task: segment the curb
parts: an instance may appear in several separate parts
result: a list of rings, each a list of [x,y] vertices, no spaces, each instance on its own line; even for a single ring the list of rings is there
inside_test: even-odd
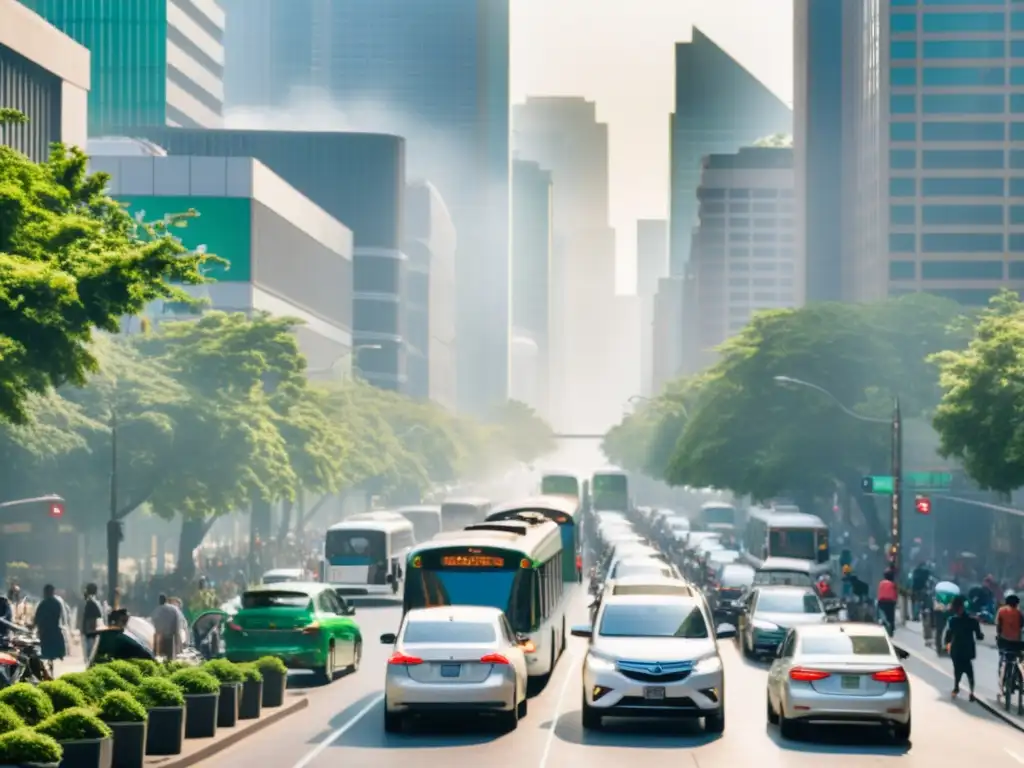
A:
[[[210,743],[190,754],[173,758],[167,762],[159,763],[159,768],[187,768],[198,764],[207,759],[224,751],[245,739],[284,719],[294,713],[309,707],[309,701],[308,697],[302,697],[279,709],[275,712],[254,722],[246,728],[235,731],[223,738]]]
[[[1012,715],[998,708],[998,707],[979,696],[975,698],[975,703],[992,715],[1019,731],[1024,732],[1024,723]],[[910,656],[926,664],[935,670],[937,668],[927,661],[916,652],[908,650],[906,647],[893,642],[894,647],[906,653]]]

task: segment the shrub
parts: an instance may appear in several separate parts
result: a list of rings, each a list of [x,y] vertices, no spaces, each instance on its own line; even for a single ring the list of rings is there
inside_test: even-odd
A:
[[[102,696],[102,691],[100,690],[96,679],[87,672],[73,672],[61,675],[60,680],[77,688],[86,698],[88,702],[97,702]]]
[[[113,691],[106,694],[101,701],[99,707],[99,718],[108,723],[136,723],[145,722],[148,717],[147,709],[131,694],[121,691]]]
[[[205,663],[201,669],[214,677],[222,684],[241,683],[245,681],[245,675],[243,671],[239,666],[225,659],[215,659]]]
[[[0,702],[9,705],[27,725],[34,726],[54,714],[53,704],[48,696],[36,687],[26,683],[19,683],[0,691]]]
[[[142,673],[143,677],[153,677],[162,675],[162,670],[159,664],[152,660],[148,659],[132,659],[128,661]]]
[[[210,674],[198,668],[191,668],[177,671],[169,678],[171,682],[178,686],[185,695],[209,694],[219,692],[220,688],[220,682]]]
[[[59,742],[91,739],[108,738],[112,735],[111,729],[91,711],[85,708],[73,708],[55,714],[36,726],[36,731],[45,735],[50,736]]]
[[[4,734],[25,727],[25,723],[15,710],[5,704],[0,704],[0,734]]]
[[[44,692],[49,698],[53,706],[54,713],[75,707],[84,707],[89,704],[89,700],[81,690],[72,684],[60,679],[40,683],[37,688]]]
[[[142,682],[144,676],[141,670],[135,665],[125,660],[114,660],[107,663],[105,666],[114,671],[120,677],[135,687]]]
[[[132,685],[109,667],[105,665],[99,665],[91,668],[88,673],[93,679],[96,685],[97,691],[99,697],[112,690],[132,691]]]
[[[266,656],[259,659],[254,663],[263,674],[271,673],[286,674],[288,669],[280,658],[271,656]]]
[[[260,670],[255,664],[250,663],[248,664],[239,665],[246,682],[260,682],[263,678],[262,672]]]
[[[136,696],[141,704],[147,708],[183,706],[185,702],[180,688],[169,680],[161,677],[147,678],[137,689]]]
[[[166,662],[163,666],[164,672],[168,677],[183,669],[195,668],[190,664],[181,660],[172,660]]]
[[[0,765],[54,765],[60,763],[63,756],[63,749],[53,738],[27,728],[23,728],[4,734],[0,736]]]

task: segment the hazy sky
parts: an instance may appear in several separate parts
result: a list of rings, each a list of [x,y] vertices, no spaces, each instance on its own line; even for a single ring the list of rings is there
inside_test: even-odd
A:
[[[786,102],[792,101],[792,0],[512,0],[512,101],[518,104],[528,95],[578,95],[597,102],[598,118],[610,125],[611,216],[618,238],[619,290],[633,290],[635,278],[635,219],[668,216],[668,117],[673,108],[674,70],[674,42],[691,40],[691,26],[698,26]]]

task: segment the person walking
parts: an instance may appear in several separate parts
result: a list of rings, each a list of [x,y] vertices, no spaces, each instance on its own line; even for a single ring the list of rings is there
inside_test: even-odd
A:
[[[877,593],[877,607],[885,622],[888,634],[891,638],[895,629],[895,618],[896,606],[899,596],[898,588],[895,582],[895,573],[891,570],[887,570],[879,583]]]
[[[82,618],[80,628],[82,639],[83,652],[86,663],[90,660],[96,641],[96,635],[103,618],[103,609],[98,597],[98,586],[94,583],[88,583],[84,591],[84,604],[82,610]]]
[[[178,652],[178,646],[181,628],[179,619],[180,613],[168,600],[166,594],[160,594],[158,598],[158,605],[151,618],[154,628],[154,654],[165,659],[174,659]]]
[[[54,662],[67,657],[69,644],[69,629],[66,622],[65,604],[56,595],[55,587],[50,584],[44,585],[43,596],[36,609],[33,623],[39,638],[40,648],[39,657],[44,661],[51,676],[54,672]]]
[[[976,642],[985,639],[978,620],[968,614],[965,609],[965,601],[963,596],[957,596],[952,603],[952,615],[949,620],[944,637],[944,644],[953,663],[954,685],[951,696],[956,699],[960,691],[960,679],[966,675],[970,690],[970,700],[975,701],[975,676],[972,662],[976,657]]]

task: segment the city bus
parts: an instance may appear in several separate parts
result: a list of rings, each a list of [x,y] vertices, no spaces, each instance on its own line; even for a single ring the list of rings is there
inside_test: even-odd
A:
[[[762,563],[770,558],[783,558],[810,562],[814,573],[821,573],[831,569],[828,525],[816,516],[794,511],[781,511],[763,508],[752,508],[748,510],[742,538],[744,559],[755,567],[760,567]]]
[[[710,501],[702,504],[695,520],[697,530],[719,533],[725,543],[732,543],[735,539],[737,527],[737,512],[734,506],[728,503],[719,501]]]
[[[540,496],[560,496],[574,499],[582,506],[584,499],[584,481],[574,473],[566,472],[552,471],[543,473],[540,483]]]
[[[629,482],[627,473],[617,469],[599,470],[593,474],[591,485],[592,505],[594,511],[616,511],[628,513],[631,507],[629,489]]]
[[[338,594],[347,596],[396,595],[400,592],[403,575],[401,566],[410,550],[416,544],[413,524],[402,515],[387,510],[354,515],[331,527],[326,531],[321,581],[331,586]]]
[[[474,497],[449,498],[442,503],[440,511],[442,528],[443,532],[457,531],[476,523],[482,522],[485,518],[492,505],[489,499]]]
[[[412,523],[417,543],[423,543],[442,531],[442,518],[440,506],[423,505],[404,507],[396,511]]]
[[[523,513],[537,513],[557,524],[561,533],[563,554],[562,561],[562,578],[565,583],[582,582],[582,511],[579,504],[568,496],[554,495],[546,495],[502,504],[493,508],[486,521],[515,520]]]
[[[417,546],[409,554],[402,610],[451,605],[470,605],[495,607],[504,611],[513,629],[520,636],[531,678],[545,678],[550,675],[565,647],[566,627],[561,536],[558,526],[540,515],[523,515],[522,519],[485,522],[461,531],[440,534],[431,541]]]

